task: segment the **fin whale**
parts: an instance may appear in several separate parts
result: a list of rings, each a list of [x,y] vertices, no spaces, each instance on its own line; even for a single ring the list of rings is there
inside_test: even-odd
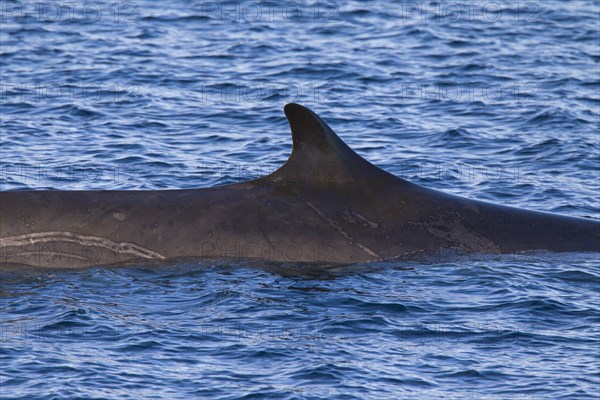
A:
[[[451,251],[503,254],[534,250],[557,252],[600,252],[600,221],[576,218],[476,201],[426,188],[397,177],[374,166],[349,148],[320,117],[299,104],[287,104],[284,110],[292,131],[293,150],[286,163],[270,175],[251,181],[209,188],[182,190],[109,191],[0,191],[0,263],[69,268],[184,258],[205,259],[257,259],[278,262],[312,262],[340,264],[388,260],[409,260],[446,250]]]

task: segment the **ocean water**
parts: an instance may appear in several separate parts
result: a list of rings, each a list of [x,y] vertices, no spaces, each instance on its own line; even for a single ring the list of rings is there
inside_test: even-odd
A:
[[[1,1],[0,6],[0,190],[51,189],[155,189],[204,187],[243,181],[268,174],[287,160],[292,142],[282,108],[288,101],[307,105],[324,118],[347,144],[372,163],[413,182],[470,198],[600,220],[600,24],[599,1],[439,1],[204,2],[195,0],[137,1]],[[332,269],[202,261],[156,266],[55,270],[0,268],[0,399],[207,399],[597,399],[600,395],[600,255],[539,253],[411,263],[376,263]]]

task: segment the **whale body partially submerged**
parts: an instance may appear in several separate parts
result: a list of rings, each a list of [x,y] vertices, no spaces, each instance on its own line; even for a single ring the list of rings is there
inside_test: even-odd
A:
[[[292,130],[293,149],[288,161],[272,174],[252,181],[209,188],[184,190],[108,191],[26,191],[0,192],[0,263],[69,268],[186,258],[201,259],[257,259],[276,262],[311,262],[338,264],[391,260],[411,260],[428,254],[458,251],[468,253],[517,253],[530,250],[544,250],[552,252],[600,252],[600,222],[492,204],[447,194],[417,185],[388,173],[371,164],[348,147],[320,117],[302,105],[288,104],[284,109]]]

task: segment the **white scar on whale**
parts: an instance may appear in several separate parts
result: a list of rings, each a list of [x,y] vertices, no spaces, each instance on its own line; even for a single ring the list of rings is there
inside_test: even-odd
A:
[[[0,247],[19,247],[44,243],[59,242],[77,244],[86,247],[97,247],[104,248],[118,254],[128,254],[137,257],[147,259],[165,259],[167,258],[159,253],[130,242],[117,242],[106,238],[95,236],[89,236],[68,232],[40,232],[29,234],[0,238]]]

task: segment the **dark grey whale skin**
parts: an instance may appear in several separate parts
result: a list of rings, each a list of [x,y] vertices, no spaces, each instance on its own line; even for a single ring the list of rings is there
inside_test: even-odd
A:
[[[531,250],[546,250],[552,252],[600,252],[600,222],[509,207],[471,200],[425,188],[394,176],[374,166],[351,150],[316,114],[301,105],[289,104],[284,109],[292,130],[293,149],[288,161],[271,175],[248,182],[204,189],[143,191],[20,191],[0,193],[0,227],[1,263],[69,268],[185,258],[202,259],[257,259],[275,262],[341,264],[387,260],[409,260],[428,255],[456,251],[470,253],[515,253]]]

